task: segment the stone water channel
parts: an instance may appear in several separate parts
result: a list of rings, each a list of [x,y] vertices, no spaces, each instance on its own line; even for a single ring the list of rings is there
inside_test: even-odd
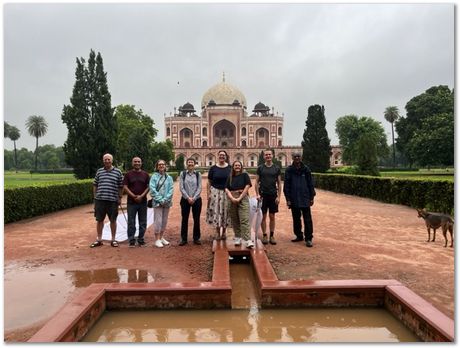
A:
[[[124,274],[118,270],[112,272],[116,279],[110,283],[96,284],[95,274],[69,278],[84,280],[81,284],[91,283],[69,302],[32,337],[29,342],[101,341],[112,342],[375,342],[454,341],[454,322],[402,284],[392,279],[374,280],[307,280],[279,281],[260,242],[251,250],[235,247],[231,241],[213,243],[214,262],[212,282],[191,282],[165,283],[156,281],[154,276],[139,270],[129,270]]]
[[[159,310],[137,311],[107,311],[98,321],[84,338],[84,342],[241,342],[415,342],[420,340],[399,321],[383,308],[324,308],[294,309],[260,309],[260,301],[252,269],[248,263],[231,263],[230,270],[232,289],[231,301],[233,309],[205,310]]]

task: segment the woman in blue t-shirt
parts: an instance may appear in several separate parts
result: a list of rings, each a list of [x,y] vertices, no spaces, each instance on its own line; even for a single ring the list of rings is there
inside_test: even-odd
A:
[[[248,192],[250,187],[252,186],[250,178],[247,172],[243,172],[243,164],[239,161],[234,161],[232,167],[232,171],[227,181],[225,190],[229,201],[228,209],[235,235],[235,240],[234,245],[239,247],[244,239],[246,248],[253,248],[254,244],[250,237],[249,214],[249,197]]]
[[[206,216],[206,222],[214,226],[216,229],[215,240],[226,239],[226,229],[229,223],[229,219],[227,205],[227,197],[225,193],[225,185],[232,169],[228,163],[228,156],[225,150],[218,151],[218,162],[209,169],[208,176],[207,194],[208,202]],[[219,233],[222,228],[222,235]]]

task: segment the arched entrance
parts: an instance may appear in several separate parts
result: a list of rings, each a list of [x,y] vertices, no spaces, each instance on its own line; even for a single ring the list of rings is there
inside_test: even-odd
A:
[[[235,125],[227,120],[221,120],[214,125],[213,130],[213,142],[215,147],[232,147],[236,146],[236,129]]]

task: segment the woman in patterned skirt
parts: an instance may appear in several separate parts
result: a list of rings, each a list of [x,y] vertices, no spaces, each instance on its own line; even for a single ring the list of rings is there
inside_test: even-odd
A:
[[[206,222],[214,226],[216,229],[215,240],[226,239],[226,229],[229,223],[228,208],[228,203],[225,191],[225,186],[228,178],[231,172],[231,167],[228,163],[228,156],[225,150],[218,151],[218,163],[217,163],[211,167],[208,173],[208,182],[207,189],[208,203],[206,215]],[[222,230],[222,234],[220,234],[221,228]]]

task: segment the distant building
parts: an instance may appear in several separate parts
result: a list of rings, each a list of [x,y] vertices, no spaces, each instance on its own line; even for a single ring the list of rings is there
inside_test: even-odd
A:
[[[259,153],[268,147],[274,149],[276,158],[281,162],[284,167],[291,163],[291,156],[293,152],[302,151],[301,146],[283,146],[284,113],[280,115],[261,102],[257,103],[248,115],[246,98],[239,89],[227,83],[224,76],[222,82],[211,87],[203,96],[201,102],[201,110],[198,115],[193,105],[188,102],[174,110],[174,114],[165,117],[165,125],[166,139],[170,139],[174,145],[176,160],[178,156],[183,155],[185,159],[191,157],[195,158],[199,166],[210,166],[216,163],[218,150],[224,149],[229,155],[231,161],[240,160],[246,168],[257,167]],[[336,167],[342,165],[340,146],[332,146],[331,166]]]

